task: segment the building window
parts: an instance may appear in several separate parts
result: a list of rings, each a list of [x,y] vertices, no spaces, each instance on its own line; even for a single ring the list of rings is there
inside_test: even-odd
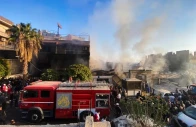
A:
[[[103,94],[96,94],[96,107],[109,107],[109,95]]]
[[[88,47],[83,47],[83,50],[88,50]]]
[[[50,91],[41,91],[41,96],[42,98],[46,98],[50,97]]]

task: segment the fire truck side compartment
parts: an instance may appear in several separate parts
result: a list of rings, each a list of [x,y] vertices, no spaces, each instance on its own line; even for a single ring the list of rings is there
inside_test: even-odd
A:
[[[67,93],[72,93],[72,108],[70,109],[56,109],[55,116],[55,118],[79,118],[80,116],[81,115],[77,113],[81,113],[84,111],[88,110],[92,112],[93,113],[95,113],[95,111],[100,111],[101,116],[105,116],[104,115],[108,116],[110,112],[109,108],[109,104],[107,108],[105,107],[96,107],[96,94],[108,94],[106,95],[110,96],[110,90],[108,85],[104,84],[100,85],[102,83],[98,83],[90,84],[87,83],[79,84],[76,88],[74,83],[62,83],[58,89],[57,87],[57,94],[58,92]],[[109,97],[108,100],[109,102]],[[56,101],[58,101],[57,99]]]

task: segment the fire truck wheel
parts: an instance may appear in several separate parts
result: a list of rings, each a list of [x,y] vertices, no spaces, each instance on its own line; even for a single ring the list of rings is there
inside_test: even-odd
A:
[[[28,120],[31,122],[36,123],[41,121],[42,119],[42,115],[40,111],[38,110],[32,110],[28,112]]]
[[[81,122],[85,122],[87,116],[91,115],[91,116],[95,115],[90,111],[82,111],[84,112],[80,113],[80,120]]]

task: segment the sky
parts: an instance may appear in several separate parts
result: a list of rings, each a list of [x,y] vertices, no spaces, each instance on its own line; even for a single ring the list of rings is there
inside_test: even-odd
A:
[[[165,53],[169,51],[187,50],[196,51],[196,0],[1,0],[0,9],[0,15],[12,21],[16,24],[22,22],[27,23],[31,23],[34,28],[47,30],[53,32],[57,32],[57,22],[62,25],[62,29],[60,30],[60,34],[90,35],[91,47],[91,57],[95,59],[100,59],[106,61],[133,61],[141,59],[145,55],[156,53]]]

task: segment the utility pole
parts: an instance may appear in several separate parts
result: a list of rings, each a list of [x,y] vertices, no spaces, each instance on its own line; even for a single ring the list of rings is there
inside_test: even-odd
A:
[[[58,28],[57,33],[58,38],[60,36],[59,31],[59,29],[62,29],[62,27],[58,22],[57,25]]]
[[[57,32],[57,38],[58,36],[57,40],[58,40],[60,40],[60,39],[59,29],[62,29],[62,27],[58,22],[57,24],[57,29],[58,27]],[[56,55],[57,53],[57,45],[60,43],[57,41],[56,44]]]

